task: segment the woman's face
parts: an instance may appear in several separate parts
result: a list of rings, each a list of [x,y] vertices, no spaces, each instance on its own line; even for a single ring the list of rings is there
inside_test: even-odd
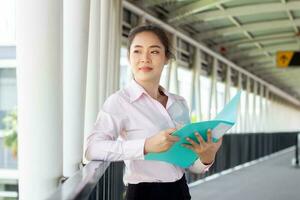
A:
[[[135,80],[140,81],[155,82],[159,82],[162,71],[165,64],[167,64],[168,60],[165,54],[165,48],[159,39],[154,33],[150,32],[141,32],[136,35],[133,40],[130,48],[129,55],[129,62],[132,68],[132,71],[134,75]]]

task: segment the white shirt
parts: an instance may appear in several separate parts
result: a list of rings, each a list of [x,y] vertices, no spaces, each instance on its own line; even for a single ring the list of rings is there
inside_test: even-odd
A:
[[[151,97],[138,83],[133,80],[127,87],[111,95],[105,102],[102,109],[99,113],[92,132],[87,140],[86,159],[91,160],[118,161],[124,160],[126,168],[123,180],[125,184],[130,183],[134,184],[142,182],[173,182],[180,179],[183,176],[185,169],[166,162],[160,161],[144,160],[144,146],[146,138],[158,133],[163,130],[185,124],[190,123],[189,112],[185,99],[183,97],[167,92],[164,88],[160,87],[164,93],[168,98],[166,108],[159,102]],[[204,165],[198,158],[193,165],[189,167],[189,170],[195,173],[202,173],[208,170],[211,165]]]

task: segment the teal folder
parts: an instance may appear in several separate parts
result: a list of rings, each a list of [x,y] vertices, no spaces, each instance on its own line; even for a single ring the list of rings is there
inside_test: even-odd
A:
[[[199,156],[191,150],[185,147],[181,146],[181,144],[188,144],[185,138],[188,137],[197,142],[197,140],[194,134],[196,131],[201,134],[201,135],[206,142],[207,138],[206,134],[208,129],[212,129],[212,134],[213,142],[217,142],[219,138],[223,136],[235,123],[240,99],[240,92],[238,92],[216,117],[216,118],[212,120],[193,123],[188,124],[184,126],[180,129],[171,134],[177,136],[181,139],[177,142],[167,151],[159,153],[149,153],[145,156],[145,160],[149,160],[164,161],[181,167],[186,168],[192,165]]]

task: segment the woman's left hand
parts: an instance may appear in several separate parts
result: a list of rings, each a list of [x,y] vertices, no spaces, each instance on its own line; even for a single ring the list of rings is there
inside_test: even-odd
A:
[[[186,140],[191,144],[183,144],[181,145],[192,150],[200,157],[201,162],[205,164],[209,164],[213,163],[217,152],[219,149],[222,143],[222,138],[220,138],[218,142],[214,143],[212,140],[212,134],[211,130],[208,130],[207,133],[207,142],[205,142],[201,135],[197,132],[195,132],[195,135],[198,141],[198,143],[187,137]]]

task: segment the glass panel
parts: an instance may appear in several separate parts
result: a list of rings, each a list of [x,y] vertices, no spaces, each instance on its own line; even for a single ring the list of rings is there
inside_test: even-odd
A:
[[[211,79],[205,76],[200,76],[201,98],[201,111],[202,119],[204,120],[208,120],[209,118],[209,101],[210,93],[211,83]]]
[[[185,98],[190,109],[192,112],[193,108],[191,106],[191,100],[192,96],[191,91],[192,75],[192,71],[185,68],[179,66],[178,69],[178,77],[179,95]]]
[[[17,100],[16,71],[15,69],[0,69],[0,168],[17,168],[17,158],[13,157],[12,153],[8,148],[4,148],[4,136],[3,138],[4,128],[3,119],[7,114],[10,110],[11,111],[16,108],[17,104]]]
[[[261,130],[261,121],[262,117],[261,119],[260,106],[260,96],[258,95],[256,95],[255,99],[256,97],[256,99],[255,116],[254,114],[256,124],[255,125],[255,130],[256,132],[260,132]]]
[[[246,118],[246,91],[244,90],[241,91],[241,96],[240,111],[240,132],[246,132],[245,128]]]
[[[121,46],[120,68],[120,80],[119,84],[120,88],[124,88],[131,80],[132,79],[132,75],[130,66],[128,62],[127,53],[127,48],[123,46],[122,48]]]
[[[230,132],[236,133],[240,132],[240,124],[239,120],[240,116],[239,117],[240,113],[238,113],[237,116],[236,123],[232,129],[231,128]],[[229,101],[235,96],[237,92],[237,88],[235,87],[230,87],[230,97]]]
[[[217,107],[218,111],[217,109],[217,114],[222,110],[224,106],[225,96],[225,84],[221,82],[217,82],[217,100],[218,104]]]
[[[248,108],[248,114],[249,114],[247,119],[248,119],[246,123],[247,123],[247,131],[249,132],[253,132],[253,128],[254,124],[253,125],[254,117],[254,95],[253,93],[249,93],[249,104],[247,110]]]
[[[168,76],[167,78],[167,73],[169,69],[169,65],[165,65],[161,75],[160,84],[162,86],[166,89],[168,89],[167,86],[167,80]]]

